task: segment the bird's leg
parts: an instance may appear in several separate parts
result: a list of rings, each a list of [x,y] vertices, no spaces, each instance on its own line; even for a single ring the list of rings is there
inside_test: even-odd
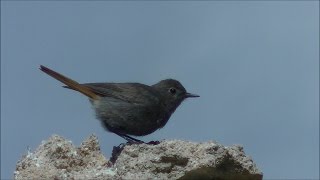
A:
[[[137,144],[144,143],[144,141],[139,140],[135,138],[128,136],[128,135],[117,132],[114,132],[114,133],[128,141],[130,143],[134,143],[132,144],[139,143]]]
[[[151,141],[147,143],[145,143],[145,142],[138,139],[134,138],[130,136],[116,131],[111,131],[114,133],[128,141],[129,144],[141,144],[143,143],[151,145],[156,145],[160,143],[160,141]]]
[[[140,140],[127,135],[123,135],[122,137],[128,141],[130,143],[137,144],[135,143],[139,144],[144,143],[146,142]]]
[[[145,143],[145,142],[129,136],[127,135],[122,135],[121,137],[127,140],[129,142],[127,143],[134,144],[140,144],[144,143],[150,145],[156,145],[160,144],[160,141],[151,141],[147,143]]]

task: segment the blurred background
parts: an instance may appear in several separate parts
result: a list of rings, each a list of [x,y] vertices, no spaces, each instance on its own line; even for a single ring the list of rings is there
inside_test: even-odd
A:
[[[246,153],[252,157],[264,174],[264,179],[319,179],[319,1],[250,2],[246,1],[204,1],[200,2],[190,1],[163,2],[159,1],[123,1],[119,2],[87,1],[70,2],[52,1],[45,2],[1,1],[1,179],[12,178],[16,162],[27,152],[28,146],[33,151],[41,142],[54,134],[61,135],[78,145],[92,133],[98,136],[104,154],[110,158],[112,147],[126,141],[116,135],[106,132],[95,117],[88,99],[79,93],[62,88],[62,84],[43,73],[38,68],[41,63],[80,82],[138,82],[151,85],[165,78],[178,79],[189,92],[200,94],[200,98],[186,100],[177,110],[164,128],[140,139],[146,141],[168,139],[178,139],[202,142],[214,140],[225,145],[242,144]]]

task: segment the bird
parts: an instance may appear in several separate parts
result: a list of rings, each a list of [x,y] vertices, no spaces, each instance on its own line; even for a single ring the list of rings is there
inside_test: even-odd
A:
[[[95,112],[96,117],[101,123],[106,130],[123,138],[129,142],[138,143],[142,143],[144,142],[131,136],[144,136],[150,134],[159,129],[165,126],[168,121],[177,108],[185,99],[190,98],[200,97],[199,95],[188,93],[181,83],[174,79],[168,79],[162,80],[157,83],[150,86],[140,83],[85,83],[81,84],[47,67],[40,65],[40,70],[57,80],[63,83],[65,88],[80,92],[82,94],[88,97]]]

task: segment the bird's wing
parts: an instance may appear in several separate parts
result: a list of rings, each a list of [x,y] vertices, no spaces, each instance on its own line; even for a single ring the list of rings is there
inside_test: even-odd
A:
[[[137,83],[87,83],[85,84],[80,84],[82,85],[89,88],[90,89],[95,93],[98,95],[103,96],[112,97],[120,100],[123,101],[131,103],[143,104],[147,103],[160,103],[161,95],[160,93],[153,88],[149,86],[143,84]]]

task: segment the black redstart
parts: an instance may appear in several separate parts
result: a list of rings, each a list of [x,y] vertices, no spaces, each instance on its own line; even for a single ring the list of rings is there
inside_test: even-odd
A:
[[[138,83],[89,83],[81,84],[46,67],[41,65],[40,70],[65,84],[65,87],[80,92],[88,97],[95,111],[97,119],[99,119],[107,131],[113,132],[130,142],[143,142],[128,135],[139,136],[147,135],[164,126],[167,122],[172,114],[184,99],[191,97],[200,97],[197,95],[188,93],[179,81],[172,79],[163,80],[151,86]]]

